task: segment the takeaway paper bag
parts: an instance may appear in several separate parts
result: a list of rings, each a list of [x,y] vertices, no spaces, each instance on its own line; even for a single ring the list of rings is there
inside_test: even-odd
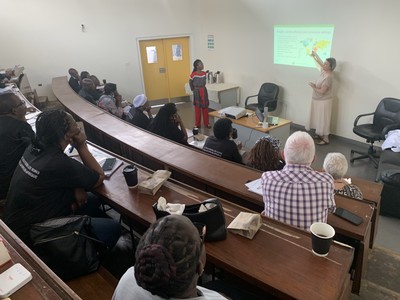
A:
[[[249,239],[253,239],[254,236],[260,227],[261,227],[262,223],[261,215],[260,214],[256,214],[244,212],[240,212],[238,216],[231,222],[227,228],[230,231],[235,234],[241,235]]]

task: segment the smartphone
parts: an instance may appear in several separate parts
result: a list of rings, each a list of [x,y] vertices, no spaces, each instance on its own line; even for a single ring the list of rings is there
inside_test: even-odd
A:
[[[106,158],[102,166],[103,171],[108,171],[112,170],[116,162],[116,158],[112,157],[114,158]]]
[[[352,224],[359,225],[363,223],[363,218],[357,215],[356,215],[349,211],[343,208],[339,207],[337,207],[334,213],[336,215],[352,223]]]
[[[24,267],[19,263],[17,263],[2,273],[0,275],[0,298],[5,298],[9,296],[20,288],[32,279],[31,273]]]

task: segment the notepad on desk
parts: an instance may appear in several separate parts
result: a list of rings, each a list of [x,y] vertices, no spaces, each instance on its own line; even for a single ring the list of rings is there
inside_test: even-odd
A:
[[[113,156],[92,146],[88,143],[88,148],[90,152],[99,164],[102,166],[107,158],[111,158],[115,156]],[[78,161],[81,161],[79,155],[79,154],[75,147],[68,145],[65,150],[64,153],[68,155],[70,157],[77,158]],[[123,164],[123,161],[117,158],[115,163],[112,169],[108,171],[104,171],[105,177],[108,178]]]
[[[258,194],[262,196],[262,187],[261,178],[254,180],[247,183],[245,185],[248,189],[250,191],[254,193]]]

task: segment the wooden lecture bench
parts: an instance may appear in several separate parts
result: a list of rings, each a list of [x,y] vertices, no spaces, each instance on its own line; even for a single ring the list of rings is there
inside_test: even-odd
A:
[[[172,173],[172,178],[190,186],[240,205],[257,212],[261,212],[264,208],[262,196],[248,191],[245,184],[248,180],[254,180],[261,177],[262,172],[245,166],[221,159],[173,142],[136,127],[106,112],[82,98],[71,89],[66,76],[53,78],[52,84],[53,92],[66,109],[73,114],[75,118],[84,122],[87,136],[93,142],[119,155],[153,170],[162,169],[169,169]],[[352,178],[354,183],[359,185],[364,194],[366,201],[362,202],[344,197],[335,197],[338,206],[347,207],[355,214],[359,208],[364,214],[365,223],[358,227],[346,222],[333,215],[329,217],[329,223],[334,222],[338,233],[350,238],[350,241],[357,245],[356,249],[355,280],[352,291],[358,294],[360,285],[361,277],[365,270],[365,263],[367,259],[366,245],[372,246],[377,226],[380,198],[381,185],[376,183],[369,184],[366,180]]]

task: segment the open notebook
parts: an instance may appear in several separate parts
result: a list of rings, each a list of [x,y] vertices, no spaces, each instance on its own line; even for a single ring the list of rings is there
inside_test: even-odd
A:
[[[98,163],[102,166],[107,158],[112,158],[113,156],[94,147],[89,144],[88,143],[88,148],[91,153]],[[123,161],[117,158],[117,160],[112,169],[108,171],[104,171],[106,178],[109,178],[123,163]],[[77,150],[74,147],[71,153],[70,151],[72,146],[68,145],[65,150],[64,153],[68,155],[69,157],[76,158],[80,161],[79,155]]]

